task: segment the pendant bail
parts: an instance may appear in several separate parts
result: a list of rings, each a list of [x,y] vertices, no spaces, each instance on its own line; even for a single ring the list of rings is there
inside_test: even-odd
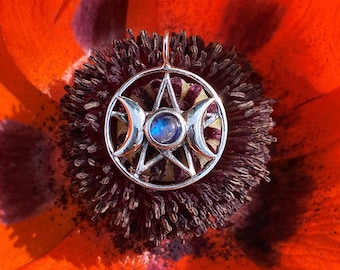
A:
[[[169,31],[165,31],[164,33],[163,40],[163,47],[162,54],[164,65],[170,65],[170,61],[169,63],[170,57],[170,36]]]

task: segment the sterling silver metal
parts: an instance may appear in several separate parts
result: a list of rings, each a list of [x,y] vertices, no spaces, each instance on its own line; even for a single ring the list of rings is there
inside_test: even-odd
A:
[[[226,113],[222,101],[211,85],[198,75],[187,70],[177,68],[170,65],[170,37],[167,31],[163,38],[163,65],[159,67],[148,69],[137,74],[124,83],[112,98],[108,106],[105,119],[104,130],[105,143],[110,157],[117,167],[132,181],[145,188],[162,191],[179,189],[192,184],[208,174],[215,166],[222,155],[227,141],[228,126]],[[134,83],[142,78],[155,74],[163,78],[151,111],[144,111],[141,105],[137,102],[126,96],[126,90],[130,89]],[[178,76],[189,79],[202,87],[208,97],[198,102],[187,111],[182,111],[177,101],[171,81],[171,76]],[[150,126],[154,118],[163,112],[173,115],[180,122],[181,132],[178,138],[174,142],[162,144],[154,140],[150,132]],[[150,168],[165,158],[185,172],[189,176],[184,180],[180,182],[175,180],[153,183],[150,179]],[[204,129],[220,119],[221,135],[217,149],[215,153],[209,148],[204,137]],[[113,136],[112,127],[113,121],[118,121],[127,126],[127,132],[123,143],[117,147]],[[193,151],[208,160],[200,171],[196,171],[192,155]],[[170,101],[171,107],[161,107],[162,99],[166,93]],[[132,156],[138,160],[136,167],[126,165],[126,161]],[[157,150],[158,154],[149,158],[147,154],[149,146]],[[217,113],[207,112],[209,106],[214,103],[218,106]],[[184,152],[182,161],[173,152],[180,149]],[[119,103],[123,105],[125,112],[118,111],[117,107]]]

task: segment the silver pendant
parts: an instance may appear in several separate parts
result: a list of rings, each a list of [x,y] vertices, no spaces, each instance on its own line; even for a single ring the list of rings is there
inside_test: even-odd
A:
[[[208,174],[215,166],[221,157],[227,141],[228,126],[226,113],[220,98],[212,86],[201,77],[190,71],[173,67],[170,63],[170,39],[168,31],[163,38],[163,66],[145,70],[133,76],[121,86],[112,98],[107,108],[104,126],[104,134],[106,146],[111,159],[121,172],[138,185],[149,189],[162,191],[179,189],[192,184]],[[191,108],[183,110],[180,104],[181,95],[175,92],[172,79],[179,78],[192,85],[197,85],[203,89],[199,99]],[[139,82],[146,81],[152,83],[155,78],[162,80],[154,97],[152,109],[148,109],[137,99],[133,93]],[[163,176],[159,179],[152,179],[152,172],[160,161],[165,165]],[[212,127],[219,130],[220,136],[210,141],[205,135],[205,129]],[[174,168],[181,171],[182,178],[177,180],[171,172]],[[119,138],[121,129],[125,130],[124,139]]]

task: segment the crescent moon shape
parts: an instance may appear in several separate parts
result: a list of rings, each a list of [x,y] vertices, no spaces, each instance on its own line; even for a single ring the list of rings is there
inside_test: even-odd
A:
[[[128,127],[127,134],[124,141],[120,147],[112,154],[115,156],[120,157],[128,155],[140,147],[142,143],[144,135],[143,128],[145,121],[146,116],[144,111],[138,103],[126,97],[118,97],[117,100],[121,102],[125,109],[127,114],[128,122]]]
[[[204,116],[205,112],[209,106],[214,100],[213,98],[209,98],[201,101],[196,104],[188,111],[187,118],[187,128],[188,126],[187,136],[189,144],[195,151],[206,156],[210,158],[214,158],[217,156],[209,148],[206,143],[204,137]]]

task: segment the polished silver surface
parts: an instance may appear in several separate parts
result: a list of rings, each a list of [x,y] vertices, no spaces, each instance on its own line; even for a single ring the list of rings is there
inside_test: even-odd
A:
[[[205,141],[204,134],[205,117],[205,113],[209,106],[214,102],[214,98],[209,98],[201,101],[196,104],[188,111],[187,118],[187,135],[188,141],[190,145],[194,150],[207,157],[211,158],[215,158],[217,154],[215,154],[210,150]]]
[[[128,129],[128,133],[123,143],[119,147],[118,149],[114,151],[113,155],[121,157],[131,154],[131,152],[135,151],[139,148],[142,143],[144,136],[143,131],[145,120],[145,114],[144,110],[140,107],[138,103],[126,97],[117,97],[117,100],[121,102],[124,107],[126,111],[127,116],[122,119],[122,114],[117,114],[113,113],[112,115],[125,122],[127,120],[122,120],[127,118]]]
[[[107,109],[104,127],[104,134],[106,146],[109,154],[115,164],[129,179],[146,188],[163,191],[179,189],[192,184],[208,174],[215,166],[220,158],[226,145],[228,128],[227,117],[221,100],[211,85],[198,75],[189,71],[171,66],[169,62],[170,48],[170,37],[167,32],[163,38],[163,65],[159,67],[148,69],[137,74],[124,83],[112,98]],[[196,102],[188,111],[182,111],[177,101],[171,80],[172,77],[179,77],[199,85],[203,88],[207,98]],[[149,77],[151,74],[163,79],[155,98],[151,111],[144,111],[141,105],[130,96],[126,96],[137,81]],[[182,182],[172,179],[161,180],[156,183],[151,180],[151,168],[164,159],[182,170],[188,176]],[[156,120],[166,114],[177,123],[178,132],[173,140],[165,141],[159,140],[151,130],[151,126],[155,124]],[[217,123],[221,130],[221,135],[214,152],[210,149],[204,136],[204,129]],[[113,131],[112,126],[126,126],[125,139],[121,145],[116,145],[118,131]],[[197,157],[204,159],[203,166],[200,170],[195,169],[193,154]],[[169,106],[161,107],[162,101],[166,96],[169,101]],[[208,109],[213,103],[216,108],[214,112]],[[179,149],[183,155],[175,154]],[[148,154],[151,147],[153,154]],[[138,160],[134,164],[132,160]],[[123,107],[125,112],[121,112]]]

